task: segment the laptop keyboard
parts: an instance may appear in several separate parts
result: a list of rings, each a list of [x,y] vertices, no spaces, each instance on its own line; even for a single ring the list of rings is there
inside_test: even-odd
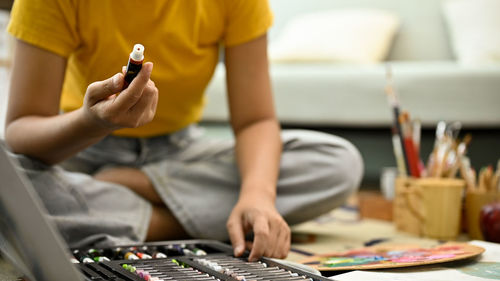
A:
[[[74,258],[72,262],[78,265],[86,280],[99,281],[104,280],[127,281],[139,281],[143,280],[152,281],[200,281],[223,280],[252,281],[295,281],[299,280],[324,281],[329,279],[283,264],[277,260],[264,258],[256,262],[248,262],[245,257],[237,258],[232,255],[232,248],[228,245],[216,241],[206,240],[186,240],[181,243],[169,242],[108,248],[73,249]]]

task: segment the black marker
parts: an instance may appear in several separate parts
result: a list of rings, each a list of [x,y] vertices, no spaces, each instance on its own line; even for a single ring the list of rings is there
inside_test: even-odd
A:
[[[135,44],[133,49],[131,53],[130,54],[129,59],[126,70],[125,77],[124,76],[125,83],[124,88],[127,88],[128,86],[141,70],[144,58],[144,46],[140,44]]]

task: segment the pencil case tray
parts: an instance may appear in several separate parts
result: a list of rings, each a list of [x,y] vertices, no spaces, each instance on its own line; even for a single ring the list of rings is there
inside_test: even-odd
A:
[[[197,280],[201,281],[208,280],[241,280],[241,274],[250,277],[255,275],[257,280],[298,280],[325,281],[329,279],[286,264],[274,259],[262,258],[256,262],[247,262],[248,252],[242,257],[237,258],[232,255],[233,250],[230,245],[212,240],[184,240],[180,241],[168,241],[148,243],[137,245],[127,245],[108,248],[93,248],[108,256],[109,261],[77,264],[88,280],[104,280],[127,281],[156,280],[151,278],[158,275],[158,280]],[[123,260],[121,256],[113,257],[113,253],[117,253],[117,249],[158,249],[168,257],[162,258]],[[78,248],[71,251],[78,250],[86,253],[92,248]],[[231,268],[234,272],[228,272],[226,267]],[[200,254],[195,249],[202,250]],[[186,252],[183,248],[191,250]]]

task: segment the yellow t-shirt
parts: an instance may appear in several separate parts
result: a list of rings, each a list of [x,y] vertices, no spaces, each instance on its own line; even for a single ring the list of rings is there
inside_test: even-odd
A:
[[[199,120],[204,102],[204,91],[217,65],[220,42],[226,46],[234,46],[251,40],[265,33],[270,26],[272,21],[268,0],[54,0],[15,0],[8,29],[11,34],[21,40],[69,59],[61,97],[61,110],[66,111],[74,110],[82,106],[87,86],[92,82],[106,79],[121,71],[121,67],[127,64],[128,58],[134,44],[139,43],[145,45],[145,61],[152,61],[154,65],[152,79],[159,90],[159,101],[156,115],[152,122],[135,129],[124,129],[116,131],[116,135],[136,137],[150,137],[176,131]]]

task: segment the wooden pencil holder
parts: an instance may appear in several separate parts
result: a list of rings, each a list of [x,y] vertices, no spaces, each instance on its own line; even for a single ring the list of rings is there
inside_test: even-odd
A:
[[[482,207],[490,203],[496,202],[500,202],[500,193],[496,192],[483,192],[474,190],[472,191],[468,191],[466,195],[465,206],[465,212],[467,227],[467,231],[470,238],[473,239],[484,240],[480,227],[480,214]]]
[[[406,232],[417,235],[440,239],[454,239],[459,235],[463,193],[465,186],[464,180],[441,178],[424,178],[420,179],[406,178],[396,178],[396,189],[393,212],[394,221],[397,229]]]
[[[398,177],[395,181],[395,195],[393,203],[393,220],[395,225],[398,230],[421,236],[423,232],[422,227],[422,221],[423,219],[419,210],[421,210],[421,193],[415,183],[416,180],[412,178]]]

